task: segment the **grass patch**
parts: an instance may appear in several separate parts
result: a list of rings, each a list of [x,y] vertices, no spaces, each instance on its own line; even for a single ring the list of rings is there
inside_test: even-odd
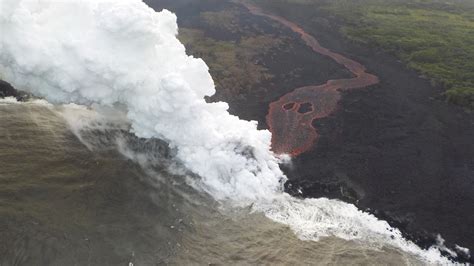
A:
[[[445,94],[448,100],[453,103],[468,107],[472,110],[474,110],[474,88],[454,88],[449,90],[445,93]]]
[[[329,16],[334,16],[343,21],[341,30],[348,38],[374,47],[378,47],[398,57],[409,67],[417,71],[424,76],[431,79],[432,83],[442,85],[446,90],[446,99],[450,102],[472,109],[474,103],[471,94],[474,87],[474,2],[456,0],[452,1],[422,0],[409,1],[404,0],[273,0],[253,0],[262,6],[275,10],[284,15],[293,16],[291,9],[297,6],[310,18],[323,14]]]
[[[237,33],[241,30],[239,25],[238,14],[233,10],[225,10],[217,12],[202,12],[200,15],[200,19],[205,22],[207,26],[217,28],[228,31],[232,33]]]
[[[190,54],[204,59],[209,66],[211,74],[215,79],[218,93],[229,95],[220,95],[228,98],[240,94],[252,88],[257,84],[270,80],[273,76],[266,67],[259,63],[259,57],[264,55],[272,49],[281,46],[282,40],[270,35],[248,36],[242,36],[239,41],[223,41],[214,39],[205,35],[202,30],[181,28],[179,38],[186,46]],[[218,88],[226,88],[223,90]]]

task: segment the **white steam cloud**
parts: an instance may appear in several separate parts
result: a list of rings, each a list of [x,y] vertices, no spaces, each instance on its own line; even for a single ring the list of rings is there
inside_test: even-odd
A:
[[[214,85],[207,66],[202,60],[186,55],[185,48],[176,37],[178,29],[175,15],[168,11],[156,12],[139,0],[83,0],[79,1],[23,0],[0,0],[0,75],[19,89],[29,91],[54,103],[98,104],[106,106],[122,105],[126,107],[133,133],[140,137],[165,139],[177,152],[177,157],[185,167],[200,176],[202,188],[216,199],[244,205],[252,204],[254,210],[261,211],[273,220],[289,225],[302,239],[313,240],[330,235],[382,245],[388,244],[417,255],[431,262],[447,262],[435,248],[425,252],[402,237],[400,231],[392,228],[385,222],[358,210],[355,206],[337,201],[324,199],[297,200],[282,192],[282,182],[285,178],[278,165],[279,160],[270,150],[271,134],[267,131],[258,131],[256,122],[244,121],[228,113],[226,103],[206,103],[204,97],[215,93]]]
[[[1,36],[0,49],[0,71],[5,79],[20,89],[29,91],[54,103],[68,103],[112,105],[118,103],[126,105],[133,132],[139,137],[148,138],[156,137],[168,141],[171,147],[177,148],[179,158],[186,167],[203,178],[203,188],[219,200],[229,199],[235,202],[250,202],[280,190],[283,175],[278,166],[278,160],[270,150],[271,134],[267,131],[258,131],[256,122],[244,121],[228,113],[226,103],[206,103],[203,97],[215,94],[214,84],[205,62],[187,55],[184,47],[176,37],[178,30],[175,15],[168,11],[156,12],[141,1],[133,0],[106,1],[102,0],[78,1],[11,1],[1,0],[0,17]]]

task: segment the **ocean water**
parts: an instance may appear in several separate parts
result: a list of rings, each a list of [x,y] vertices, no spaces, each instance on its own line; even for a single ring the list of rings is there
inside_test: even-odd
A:
[[[36,2],[24,1],[0,10],[5,35],[0,60],[1,76],[15,87],[43,97],[56,105],[38,100],[20,104],[11,99],[2,100],[2,116],[1,192],[0,196],[2,244],[0,257],[5,264],[34,265],[151,265],[163,263],[178,264],[268,264],[313,263],[355,264],[411,263],[412,257],[395,250],[400,249],[428,262],[449,263],[435,247],[424,251],[403,237],[399,230],[350,204],[328,199],[296,199],[284,192],[282,187],[285,177],[278,164],[289,158],[272,153],[270,131],[257,130],[256,122],[242,120],[228,112],[228,105],[223,102],[206,103],[205,98],[216,91],[205,61],[187,55],[185,48],[176,37],[177,29],[176,16],[168,11],[156,12],[140,1],[120,1],[116,2],[87,0],[76,2]]]
[[[323,237],[316,241],[303,241],[286,225],[275,222],[251,208],[237,208],[218,203],[205,193],[191,186],[197,180],[173,162],[172,157],[160,141],[139,139],[126,132],[127,125],[117,121],[84,130],[85,109],[77,107],[56,107],[41,101],[18,103],[12,100],[3,100],[0,104],[0,261],[0,265],[193,265],[261,264],[276,265],[288,264],[347,265],[420,265],[425,264],[412,255],[382,243],[376,246],[362,241],[350,241],[334,237]],[[83,131],[79,135],[75,126],[80,125]]]

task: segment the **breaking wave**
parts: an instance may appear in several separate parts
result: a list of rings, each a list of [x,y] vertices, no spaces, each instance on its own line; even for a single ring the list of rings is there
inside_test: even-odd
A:
[[[215,93],[214,83],[203,60],[187,55],[184,47],[176,37],[178,28],[175,15],[166,10],[156,12],[141,1],[137,0],[30,1],[0,0],[0,27],[2,34],[0,45],[0,72],[3,78],[18,88],[42,97],[55,104],[75,104],[88,106],[114,108],[121,111],[130,124],[125,128],[140,138],[154,138],[166,141],[180,164],[200,178],[194,185],[226,206],[241,207],[251,206],[253,211],[263,212],[268,218],[289,226],[302,240],[317,240],[322,237],[332,236],[369,243],[377,248],[387,244],[411,253],[431,263],[450,263],[435,247],[425,251],[403,238],[399,230],[390,227],[387,223],[359,210],[353,205],[323,198],[317,199],[296,199],[283,192],[283,183],[287,180],[279,166],[283,159],[275,155],[270,148],[271,133],[265,130],[257,130],[257,122],[242,120],[228,112],[228,106],[225,102],[207,103],[204,98]],[[80,118],[66,115],[72,129],[76,131],[81,128]],[[84,119],[96,119],[92,116]]]

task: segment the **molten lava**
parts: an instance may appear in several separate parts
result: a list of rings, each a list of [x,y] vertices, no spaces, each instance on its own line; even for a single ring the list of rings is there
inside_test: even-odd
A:
[[[321,46],[315,38],[306,32],[298,25],[281,17],[267,12],[258,7],[246,2],[241,2],[252,14],[269,18],[278,22],[289,28],[294,32],[299,34],[304,42],[315,52],[328,57],[342,65],[356,76],[353,78],[347,79],[329,80],[325,84],[309,86],[298,88],[283,96],[278,100],[270,104],[269,110],[266,120],[272,135],[272,147],[273,151],[279,154],[290,154],[294,156],[298,155],[311,149],[316,143],[319,137],[317,129],[314,127],[315,121],[328,116],[335,111],[341,96],[341,91],[346,90],[365,87],[376,84],[380,81],[377,76],[367,73],[365,67],[359,63],[334,52]]]

